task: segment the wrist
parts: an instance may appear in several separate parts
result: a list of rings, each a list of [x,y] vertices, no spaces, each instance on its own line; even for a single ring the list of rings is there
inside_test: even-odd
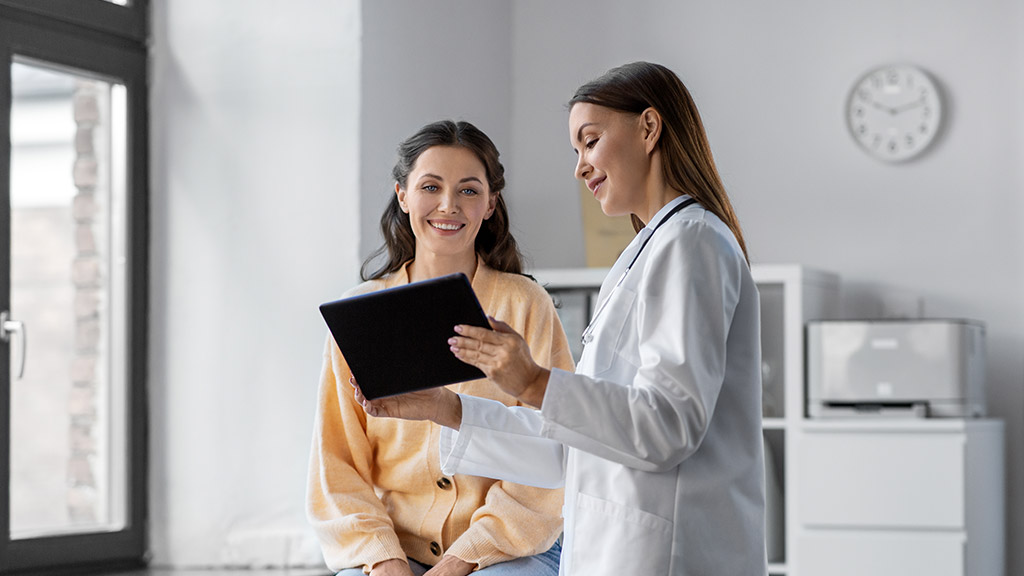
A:
[[[438,410],[433,421],[438,424],[455,430],[459,430],[461,425],[462,415],[462,406],[461,399],[458,394],[446,389],[438,404]]]
[[[541,408],[550,376],[551,372],[547,369],[538,366],[535,374],[526,387],[518,397],[520,401],[536,408]]]

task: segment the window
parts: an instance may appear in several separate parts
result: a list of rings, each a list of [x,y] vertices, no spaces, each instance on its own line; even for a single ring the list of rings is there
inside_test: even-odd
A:
[[[0,142],[0,422],[5,440],[0,443],[0,479],[4,483],[0,505],[0,572],[92,565],[141,565],[145,550],[146,359],[147,177],[145,2],[141,0],[77,0],[73,3],[47,0],[0,0],[0,131],[7,135]]]

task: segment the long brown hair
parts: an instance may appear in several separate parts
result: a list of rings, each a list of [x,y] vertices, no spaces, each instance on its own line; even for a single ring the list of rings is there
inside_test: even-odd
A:
[[[406,189],[408,177],[420,155],[428,149],[437,146],[448,146],[465,148],[475,154],[485,167],[490,193],[496,196],[496,205],[491,217],[483,222],[475,240],[475,249],[487,266],[498,271],[521,274],[523,269],[523,257],[510,230],[508,213],[502,192],[505,185],[504,168],[499,159],[499,152],[488,136],[469,122],[445,120],[428,124],[398,145],[398,160],[392,171],[392,176],[402,189]],[[402,211],[396,195],[392,191],[391,198],[381,218],[380,227],[385,243],[363,262],[360,273],[363,281],[379,279],[400,269],[405,263],[414,258],[416,242],[408,215]],[[384,264],[374,271],[369,272],[372,262],[385,253],[386,257]]]
[[[664,155],[664,177],[671,188],[689,195],[723,221],[733,233],[748,261],[747,251],[739,222],[718,173],[698,110],[686,87],[672,71],[663,66],[647,62],[634,62],[610,70],[600,77],[581,86],[569,101],[569,108],[578,103],[589,103],[636,115],[649,108],[655,109],[663,119],[662,131],[657,145]],[[635,230],[639,231],[646,224],[634,213],[631,217]]]

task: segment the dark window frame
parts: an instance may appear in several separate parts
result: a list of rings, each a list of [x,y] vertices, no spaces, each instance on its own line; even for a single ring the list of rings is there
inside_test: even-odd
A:
[[[148,66],[146,49],[148,0],[132,0],[131,7],[120,6],[99,0],[0,0],[0,63],[5,71],[0,74],[0,309],[10,309],[10,114],[12,101],[10,68],[14,57],[24,57],[94,73],[124,82],[128,96],[127,140],[129,193],[126,208],[129,269],[128,277],[127,424],[127,502],[126,527],[120,531],[63,535],[17,540],[10,539],[10,360],[7,346],[0,346],[0,475],[0,574],[35,572],[55,573],[143,566],[146,560],[148,503],[147,422],[149,191],[148,170]]]

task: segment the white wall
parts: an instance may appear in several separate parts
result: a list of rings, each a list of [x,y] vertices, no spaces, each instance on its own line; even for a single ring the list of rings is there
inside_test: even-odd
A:
[[[700,107],[720,169],[743,225],[754,263],[800,263],[840,273],[849,289],[846,301],[869,305],[873,294],[889,291],[923,295],[928,316],[981,318],[988,325],[990,414],[1007,420],[1009,512],[1007,543],[1024,539],[1024,354],[1024,239],[1020,230],[1024,199],[1022,82],[1021,9],[1009,0],[966,3],[955,0],[867,0],[855,3],[787,2],[739,2],[643,0],[628,3],[611,0],[563,1],[520,0],[514,4],[512,138],[509,181],[526,192],[513,205],[513,219],[523,231],[519,238],[540,267],[583,265],[583,252],[564,103],[579,84],[616,65],[639,59],[661,62],[681,75]],[[888,62],[913,62],[931,71],[945,89],[949,127],[931,151],[917,161],[901,165],[884,165],[863,154],[845,131],[843,108],[848,89],[862,72]],[[1008,573],[1024,572],[1024,548],[1011,546]]]
[[[307,0],[285,3],[268,0],[179,0],[153,3],[151,302],[150,421],[151,545],[154,565],[273,564],[318,562],[320,553],[304,518],[303,499],[318,376],[325,333],[316,305],[341,293],[356,281],[359,233],[359,137],[360,3],[356,0]]]
[[[359,261],[379,244],[377,221],[390,192],[395,145],[426,122],[445,117],[474,121],[496,141],[508,170],[508,198],[517,237],[537,267],[583,265],[578,202],[564,103],[579,84],[618,64],[637,59],[658,60],[677,71],[691,89],[703,113],[720,169],[739,212],[755,263],[795,262],[840,272],[857,301],[884,289],[922,294],[928,315],[976,317],[989,323],[990,413],[1007,421],[1010,500],[1008,543],[1024,538],[1024,363],[1022,207],[1024,112],[1024,43],[1018,41],[1024,10],[1011,0],[866,1],[847,5],[799,0],[764,2],[565,0],[327,1],[300,2],[179,0],[154,3],[152,360],[152,537],[157,563],[212,564],[250,556],[303,556],[280,548],[305,541],[302,494],[323,332],[314,305],[353,284]],[[870,67],[893,61],[915,62],[931,71],[948,92],[949,128],[929,154],[909,164],[889,167],[864,156],[845,132],[842,103],[855,78]],[[1024,550],[1011,546],[1009,573],[1024,571]]]
[[[394,190],[391,170],[395,163],[397,145],[425,124],[441,119],[468,120],[487,133],[502,153],[501,159],[508,170],[511,45],[511,3],[497,0],[372,0],[363,3],[361,154],[361,231],[360,256],[368,256],[383,242],[378,230],[380,216]],[[510,202],[522,192],[511,182],[505,193]]]

